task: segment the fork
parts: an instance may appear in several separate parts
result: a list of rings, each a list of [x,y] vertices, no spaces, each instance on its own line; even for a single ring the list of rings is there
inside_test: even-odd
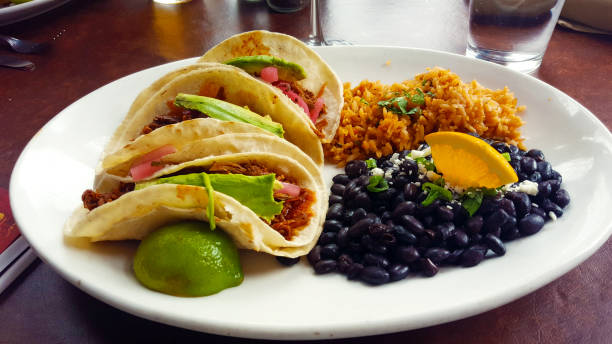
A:
[[[0,34],[0,39],[7,43],[15,52],[27,54],[38,53],[42,52],[49,47],[49,43],[38,43],[30,41],[24,40],[9,36]]]

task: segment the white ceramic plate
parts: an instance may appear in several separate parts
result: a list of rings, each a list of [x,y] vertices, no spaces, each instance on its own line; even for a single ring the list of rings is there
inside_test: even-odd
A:
[[[27,19],[49,11],[71,0],[33,0],[33,1],[21,4],[0,8],[0,26],[6,25]]]
[[[509,243],[505,257],[487,260],[475,268],[444,268],[433,278],[414,277],[379,287],[372,287],[349,281],[339,274],[316,276],[306,262],[287,268],[282,267],[270,256],[248,253],[241,254],[246,277],[243,284],[210,297],[194,298],[173,297],[148,290],[140,285],[130,271],[135,243],[107,243],[85,248],[67,247],[62,238],[62,225],[73,209],[79,205],[81,192],[92,185],[95,165],[104,145],[121,120],[137,93],[165,73],[195,61],[191,59],[159,66],[130,75],[100,88],[69,106],[46,125],[28,144],[15,166],[10,187],[11,202],[16,219],[23,233],[44,261],[53,266],[64,278],[93,296],[124,311],[152,320],[200,331],[233,336],[279,339],[309,339],[371,335],[412,329],[459,319],[492,309],[533,291],[565,273],[590,256],[609,236],[612,230],[612,185],[608,180],[612,165],[612,137],[609,131],[585,108],[558,90],[538,80],[496,65],[446,53],[413,49],[361,47],[331,47],[318,49],[343,80],[355,83],[363,79],[380,80],[388,84],[408,79],[432,66],[448,67],[466,81],[476,79],[488,88],[509,87],[526,107],[524,133],[528,147],[543,149],[548,159],[564,178],[564,184],[573,201],[558,221],[548,224],[536,235]]]

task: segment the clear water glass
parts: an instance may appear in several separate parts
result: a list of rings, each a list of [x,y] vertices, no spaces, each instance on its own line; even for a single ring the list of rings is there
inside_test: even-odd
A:
[[[471,0],[469,7],[469,28],[466,55],[504,65],[510,68],[527,73],[535,71],[540,65],[565,0]]]

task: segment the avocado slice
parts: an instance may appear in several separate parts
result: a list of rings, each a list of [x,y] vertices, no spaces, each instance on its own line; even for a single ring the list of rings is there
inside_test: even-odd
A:
[[[238,174],[208,174],[203,172],[159,178],[149,181],[136,183],[135,190],[139,190],[153,185],[162,184],[175,184],[190,185],[206,187],[211,193],[214,190],[232,197],[261,217],[267,220],[271,220],[276,215],[280,214],[283,207],[283,202],[274,200],[274,191],[283,187],[275,178],[275,174],[269,174],[258,176],[249,176]],[[210,196],[211,201],[215,198]],[[215,218],[209,215],[209,218]]]
[[[283,139],[284,131],[282,125],[247,109],[234,104],[213,98],[202,96],[179,93],[175,98],[174,105],[185,108],[201,112],[213,118],[225,121],[243,122],[253,125],[270,132]]]
[[[303,67],[295,63],[271,56],[265,55],[256,55],[254,56],[245,56],[239,57],[226,61],[225,63],[245,70],[247,73],[259,75],[262,69],[266,67],[272,66],[277,67],[279,79],[287,81],[296,81],[301,80],[307,77],[306,73],[303,68]]]

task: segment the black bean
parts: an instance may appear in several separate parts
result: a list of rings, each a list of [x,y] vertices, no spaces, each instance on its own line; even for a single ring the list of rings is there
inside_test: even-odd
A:
[[[520,237],[520,233],[518,227],[514,226],[515,227],[505,229],[503,232],[502,230],[501,239],[505,241],[510,241]]]
[[[383,234],[388,233],[391,231],[391,227],[381,223],[380,224],[376,223],[374,223],[368,227],[368,232],[372,238],[376,239],[376,240],[380,239],[383,235]]]
[[[370,177],[366,172],[366,174],[359,177],[356,180],[358,186],[367,186],[369,183]]]
[[[439,269],[437,265],[429,259],[428,258],[424,258],[419,260],[420,265],[423,275],[427,276],[428,277],[432,277],[437,274],[437,273]]]
[[[439,239],[445,241],[452,235],[455,230],[455,225],[451,222],[447,222],[439,224],[435,228],[436,232],[438,235]]]
[[[381,255],[369,253],[367,253],[363,256],[364,264],[364,265],[369,266],[377,266],[386,269],[390,264],[388,259]]]
[[[415,183],[405,184],[403,192],[406,200],[415,200],[420,193],[421,191],[420,187],[418,186]]]
[[[416,181],[419,175],[417,162],[411,159],[406,159],[401,163],[400,167],[400,171],[404,172],[409,179],[410,177],[410,181]]]
[[[505,198],[502,198],[499,203],[500,208],[504,210],[506,213],[512,217],[516,217],[517,216],[515,206],[513,202],[509,199]]]
[[[360,220],[366,218],[367,214],[367,211],[364,209],[362,208],[358,208],[354,210],[350,218],[350,223],[353,224],[357,223]]]
[[[495,149],[500,153],[503,153],[510,152],[508,145],[502,142],[494,142],[491,146]]]
[[[365,282],[370,284],[377,285],[383,284],[389,282],[390,278],[390,274],[382,268],[375,266],[365,266],[358,277]]]
[[[422,224],[418,219],[411,215],[404,215],[400,217],[400,220],[404,226],[414,234],[418,236],[419,235],[423,234],[424,230],[424,228]]]
[[[384,211],[381,215],[380,217],[382,222],[384,223],[392,219],[392,216],[390,211]]]
[[[352,264],[354,263],[352,258],[347,254],[343,254],[338,257],[337,262],[337,268],[340,273],[347,273]]]
[[[344,201],[343,197],[338,195],[330,195],[329,199],[329,203],[330,205],[338,203],[343,203]]]
[[[328,259],[326,260],[321,260],[317,262],[314,266],[315,273],[318,274],[324,274],[332,272],[337,269],[337,262],[334,260]]]
[[[399,264],[395,264],[389,268],[388,271],[390,275],[390,281],[397,281],[403,279],[409,274],[410,270],[408,266],[408,265]]]
[[[397,194],[397,189],[393,187],[389,187],[387,190],[381,192],[375,193],[373,195],[376,200],[387,203]]]
[[[561,182],[562,184],[562,177],[560,173],[555,170],[552,170],[551,177],[550,179],[558,180],[560,184]]]
[[[333,182],[336,183],[345,185],[349,183],[351,179],[348,175],[344,174],[339,174],[335,176],[332,179]]]
[[[406,201],[404,196],[403,192],[400,192],[392,199],[390,205],[391,205],[391,209],[395,209],[401,203]]]
[[[374,219],[370,218],[367,217],[360,220],[354,224],[349,228],[348,233],[349,238],[360,238],[367,231],[369,226],[374,223]]]
[[[342,248],[347,246],[349,242],[348,231],[349,231],[349,227],[343,227],[342,229],[338,231],[337,236],[337,242],[338,246]]]
[[[345,166],[345,171],[349,178],[356,178],[364,174],[368,171],[365,161],[361,160],[354,160],[350,162]]]
[[[307,256],[307,259],[312,266],[313,266],[321,260],[321,247],[320,245],[316,245],[309,253]]]
[[[371,209],[372,205],[372,201],[369,196],[367,192],[360,192],[355,195],[354,199],[354,203],[356,207],[358,207],[363,208],[367,210]]]
[[[322,259],[336,259],[339,255],[340,251],[338,245],[334,243],[330,243],[332,244],[327,244],[321,247],[321,255]]]
[[[546,180],[551,178],[552,176],[552,167],[550,163],[546,161],[540,161],[538,162],[537,163],[537,170]]]
[[[531,211],[530,213],[538,215],[545,219],[546,217],[547,219],[548,215],[544,210],[540,208],[535,206],[535,202],[532,206]]]
[[[452,251],[449,256],[445,261],[446,264],[457,264],[460,260],[460,258],[464,251],[463,249],[456,249]]]
[[[470,216],[467,210],[462,206],[454,203],[450,206],[454,208],[453,209],[454,214],[453,219],[454,224],[458,226],[464,224],[465,222]]]
[[[376,213],[374,213],[370,212],[366,214],[366,218],[369,218],[373,220],[375,224],[376,223],[381,223],[380,219]]]
[[[516,211],[516,215],[521,218],[531,211],[531,202],[528,195],[524,193],[520,192],[510,192],[506,193],[505,197],[511,200],[513,203]]]
[[[469,218],[466,222],[465,229],[468,234],[476,234],[480,232],[483,226],[484,221],[482,216],[478,215],[476,215]]]
[[[408,175],[404,174],[399,174],[395,176],[394,176],[392,180],[394,186],[401,189],[402,188],[407,184],[411,182],[414,179],[411,179]]]
[[[395,249],[395,254],[396,258],[402,262],[407,263],[411,263],[416,261],[420,258],[420,254],[417,249],[413,246],[400,246]]]
[[[522,218],[519,222],[518,227],[521,234],[526,235],[530,235],[536,233],[541,230],[545,222],[543,217],[539,215],[533,214],[529,214]]]
[[[483,237],[483,235],[479,233],[475,233],[477,234],[470,234],[469,237],[469,244],[472,245],[480,243]]]
[[[293,258],[277,256],[276,258],[278,262],[285,266],[292,266],[299,262],[300,258],[300,257]]]
[[[531,174],[537,170],[537,164],[536,160],[528,156],[525,157],[524,156],[520,163],[520,167],[521,171],[527,174]]]
[[[361,186],[357,185],[357,183],[354,179],[353,181],[349,182],[345,188],[345,192],[342,195],[345,201],[345,203],[348,202],[353,201],[356,195],[363,191],[365,189]]]
[[[358,279],[361,272],[364,268],[363,264],[358,263],[354,263],[348,268],[346,273],[349,280],[353,280]]]
[[[394,226],[393,227],[393,232],[396,238],[400,243],[409,244],[415,244],[417,241],[417,237],[412,233],[404,228],[404,227],[400,225],[396,225]]]
[[[436,208],[435,212],[439,221],[444,222],[452,221],[454,216],[453,210],[452,207],[445,205],[441,205]]]
[[[520,150],[519,149],[516,145],[509,144],[508,147],[509,153],[512,155],[518,154]]]
[[[429,215],[422,217],[422,223],[425,227],[429,227],[433,226],[434,222],[434,217]]]
[[[335,203],[329,207],[327,212],[326,219],[336,219],[341,220],[343,219],[343,215],[344,207],[341,203]]]
[[[492,235],[494,234],[489,233],[484,237],[483,242],[487,247],[497,255],[499,256],[503,256],[504,255],[506,251],[505,246],[498,236]]]
[[[451,238],[452,243],[457,247],[462,248],[467,246],[469,242],[469,238],[467,234],[464,231],[460,230],[456,230],[453,234]]]
[[[533,182],[538,183],[542,181],[542,176],[540,172],[536,171],[529,175],[527,179]]]
[[[479,209],[479,212],[484,215],[487,215],[493,212],[499,208],[499,203],[500,199],[499,198],[489,197],[485,197],[483,200],[481,205]]]
[[[552,201],[548,199],[546,199],[541,203],[541,207],[548,215],[551,211],[552,212],[554,213],[556,217],[560,217],[563,215],[563,211],[561,207]],[[553,217],[549,215],[551,218]]]
[[[568,192],[564,189],[559,189],[553,194],[552,198],[551,198],[553,202],[557,204],[559,207],[564,208],[570,203],[570,197]]]
[[[484,227],[487,232],[490,232],[496,230],[497,228],[501,228],[501,226],[503,226],[510,216],[505,210],[501,209],[498,209],[495,211],[489,216],[485,219]]]
[[[542,151],[538,149],[531,149],[527,152],[527,156],[529,156],[533,158],[537,161],[541,161],[545,159],[544,155]]]
[[[324,231],[329,232],[338,232],[343,226],[341,222],[337,220],[326,220],[324,223]]]
[[[346,189],[346,186],[342,184],[336,183],[334,183],[331,187],[331,192],[332,194],[342,196],[344,193]]]
[[[461,258],[461,265],[465,267],[469,267],[477,265],[484,259],[485,255],[482,250],[475,246],[473,246],[468,248],[462,253]]]
[[[348,251],[352,253],[362,253],[364,250],[360,242],[353,241],[349,241],[349,242],[347,246]]]
[[[551,192],[553,193],[557,192],[560,188],[561,184],[561,181],[557,179],[550,179],[544,182],[547,183],[551,185]]]
[[[372,250],[372,246],[374,243],[374,241],[369,234],[364,234],[366,235],[362,235],[360,239],[361,245],[362,248],[366,251],[371,252]]]
[[[398,204],[395,208],[392,213],[392,218],[397,221],[400,221],[402,215],[414,215],[416,209],[416,205],[414,202],[410,201],[405,201],[403,202]]]
[[[543,181],[545,182],[540,182],[538,185],[538,192],[536,196],[536,199],[540,202],[541,202],[545,199],[550,197],[552,193],[552,188],[551,183],[548,183],[548,181]]]
[[[442,262],[449,257],[450,253],[449,251],[444,249],[438,248],[431,248],[426,251],[425,256],[425,257],[430,259],[433,262],[437,264]]]
[[[325,232],[320,235],[318,243],[321,245],[325,245],[335,243],[337,238],[337,233],[335,232]]]

